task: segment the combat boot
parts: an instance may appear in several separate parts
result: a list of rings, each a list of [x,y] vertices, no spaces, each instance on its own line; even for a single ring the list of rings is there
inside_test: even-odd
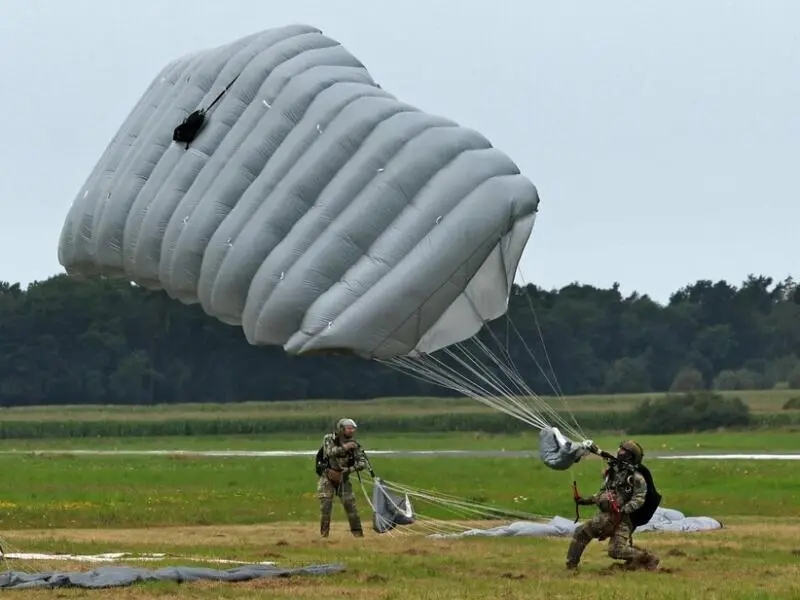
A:
[[[642,569],[653,571],[657,570],[660,563],[660,560],[658,556],[645,550],[637,549],[636,556],[630,561],[630,568],[637,570]]]
[[[354,537],[363,537],[363,530],[360,516],[353,504],[349,503],[345,505],[345,507],[351,532]]]
[[[647,570],[654,571],[658,569],[660,563],[660,559],[657,555],[653,553],[647,552],[643,559],[643,567]]]

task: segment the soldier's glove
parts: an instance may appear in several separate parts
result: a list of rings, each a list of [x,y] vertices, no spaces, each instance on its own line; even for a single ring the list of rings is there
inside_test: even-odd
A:
[[[578,497],[576,500],[576,504],[580,505],[585,506],[593,505],[595,503],[593,499],[591,498],[586,498]]]
[[[582,447],[587,451],[595,453],[599,451],[599,447],[591,440],[584,440],[581,444]]]
[[[343,444],[342,447],[346,450],[352,450],[358,447],[358,443],[351,441]]]
[[[329,481],[335,485],[341,484],[342,478],[342,471],[331,469],[330,468],[326,470],[326,475]]]

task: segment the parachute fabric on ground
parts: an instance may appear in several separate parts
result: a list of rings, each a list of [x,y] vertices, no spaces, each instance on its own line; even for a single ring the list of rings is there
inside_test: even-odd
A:
[[[182,582],[204,580],[236,582],[262,578],[284,577],[302,575],[324,575],[345,571],[344,565],[334,564],[313,565],[295,568],[279,568],[274,566],[253,564],[240,566],[225,570],[186,566],[178,566],[153,569],[118,566],[100,567],[86,572],[74,571],[29,573],[18,571],[8,571],[0,574],[0,589],[56,588],[63,587],[94,588],[107,588],[128,586],[135,583],[151,581],[167,581]]]
[[[539,451],[542,462],[549,467],[555,470],[566,470],[590,452],[585,447],[568,439],[555,427],[547,427],[541,429],[539,435]]]
[[[391,492],[378,476],[373,481],[372,501],[373,519],[373,529],[378,533],[385,533],[400,525],[409,525],[415,522],[413,507],[409,498],[408,494],[400,495]]]
[[[414,487],[383,479],[374,478],[371,483],[379,482],[381,489],[388,491],[396,498],[405,498],[414,499],[414,505],[409,514],[413,514],[413,522],[404,527],[397,529],[384,526],[384,530],[380,532],[389,535],[412,535],[438,533],[463,532],[472,528],[475,521],[521,519],[532,520],[545,518],[526,511],[512,510],[495,507],[441,492]],[[372,495],[368,494],[362,479],[362,488],[367,502],[375,513],[379,513],[374,486]],[[438,513],[447,513],[451,518],[433,516],[433,510]],[[423,504],[432,509],[431,513],[419,509]]]
[[[248,341],[255,345],[281,345],[289,353],[341,351],[378,359],[433,351],[474,335],[486,321],[504,314],[517,264],[533,228],[538,202],[537,190],[510,159],[479,133],[401,102],[378,85],[362,63],[338,43],[311,26],[295,25],[271,29],[172,61],[154,79],[106,149],[76,197],[63,226],[58,249],[59,261],[70,275],[121,277],[189,304],[199,303],[205,312],[223,322],[241,326]],[[197,109],[209,110],[198,136],[187,144],[172,141],[173,129]]]
[[[428,537],[440,539],[446,539],[466,537],[567,537],[572,535],[577,525],[572,520],[560,516],[556,516],[546,522],[518,521],[499,527],[480,529],[476,528],[457,533],[433,534]],[[658,508],[648,523],[636,528],[636,533],[649,532],[697,532],[721,529],[723,526],[721,522],[710,517],[701,516],[695,517],[686,517],[682,512],[672,509]]]

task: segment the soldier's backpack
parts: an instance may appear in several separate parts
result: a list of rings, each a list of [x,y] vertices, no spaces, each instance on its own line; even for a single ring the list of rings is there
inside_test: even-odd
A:
[[[643,505],[630,515],[632,524],[636,528],[649,522],[662,500],[662,496],[657,490],[651,473],[648,468],[641,464],[637,466],[637,471],[641,473],[644,478],[647,485],[647,491]]]
[[[315,457],[315,471],[317,476],[321,476],[323,472],[329,467],[327,457],[324,456],[324,449],[321,445]]]

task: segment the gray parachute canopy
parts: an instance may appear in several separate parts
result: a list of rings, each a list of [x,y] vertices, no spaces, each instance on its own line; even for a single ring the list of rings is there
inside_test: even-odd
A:
[[[336,351],[380,359],[431,352],[474,336],[486,322],[505,314],[515,271],[533,227],[539,200],[537,191],[512,160],[475,131],[402,102],[376,84],[363,64],[338,43],[311,26],[294,25],[271,29],[172,61],[156,76],[111,141],[78,194],[65,220],[58,248],[59,259],[69,275],[121,277],[149,289],[160,289],[185,304],[199,303],[206,313],[230,325],[240,325],[251,345],[282,345],[288,353]],[[176,130],[196,110],[200,111],[196,137]]]
[[[540,429],[539,438],[539,449],[540,457],[544,464],[554,470],[567,470],[574,464],[580,461],[581,458],[590,452],[584,444],[577,443],[565,437],[557,427],[544,427]]]
[[[407,494],[401,496],[390,491],[384,484],[381,478],[375,477],[372,497],[373,519],[373,529],[378,533],[385,533],[400,525],[409,525],[415,523],[415,516],[412,504]]]

